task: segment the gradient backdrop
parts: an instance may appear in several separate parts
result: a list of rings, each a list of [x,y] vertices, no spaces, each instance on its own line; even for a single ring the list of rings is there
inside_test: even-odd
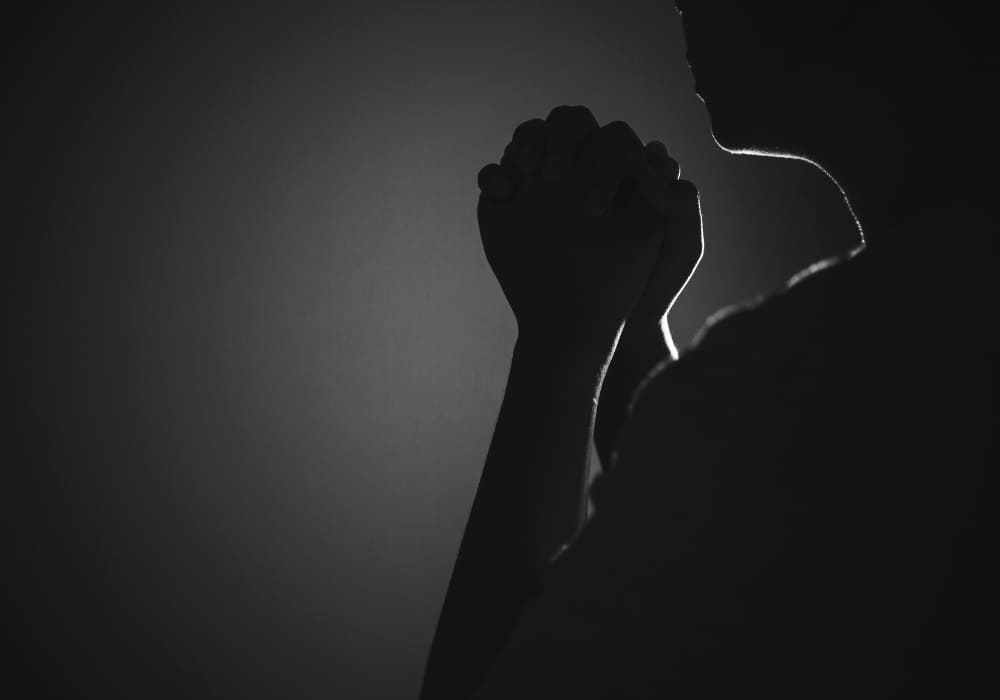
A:
[[[713,144],[705,108],[693,93],[678,17],[670,1],[369,2],[243,4],[237,9],[148,9],[139,4],[12,19],[14,144],[10,279],[16,280],[18,383],[29,391],[15,406],[19,456],[8,465],[14,591],[7,599],[22,654],[16,673],[36,690],[101,689],[96,697],[415,698],[431,637],[503,393],[515,324],[483,255],[476,223],[477,171],[500,156],[516,125],[562,104],[586,104],[601,122],[625,119],[644,140],[662,139],[701,191],[707,251],[699,271],[672,315],[677,344],[683,349],[706,316],[721,306],[776,289],[801,266],[853,244],[856,235],[835,187],[806,163],[726,155]]]

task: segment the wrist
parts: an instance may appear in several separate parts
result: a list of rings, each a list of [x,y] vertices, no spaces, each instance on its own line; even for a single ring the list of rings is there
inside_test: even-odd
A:
[[[532,371],[547,381],[554,381],[564,384],[581,386],[592,389],[598,385],[608,363],[615,343],[615,338],[605,341],[580,341],[569,337],[519,331],[515,344],[513,361],[523,367],[530,367]]]
[[[663,362],[676,359],[677,354],[669,334],[669,330],[654,325],[650,327],[626,329],[622,334],[606,372],[601,389],[602,404],[607,403],[627,402],[628,398],[650,371]]]
[[[626,325],[619,340],[612,365],[623,364],[645,363],[651,361],[655,363],[667,358],[677,359],[677,352],[666,319],[660,320],[654,319],[642,323],[638,323],[631,320]]]
[[[530,351],[538,356],[553,359],[560,359],[575,365],[600,365],[606,363],[613,351],[624,324],[613,327],[602,328],[584,327],[583,324],[557,321],[545,324],[518,324],[516,346]]]
[[[598,409],[595,416],[594,441],[604,469],[611,468],[617,436],[626,419],[628,407],[635,391],[652,369],[665,360],[676,356],[666,323],[662,329],[655,321],[645,324],[638,324],[630,320],[621,335],[600,390]]]

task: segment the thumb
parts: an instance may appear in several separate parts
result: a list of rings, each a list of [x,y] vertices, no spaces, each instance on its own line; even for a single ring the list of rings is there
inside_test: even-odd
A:
[[[641,182],[642,198],[653,212],[662,235],[662,243],[645,292],[637,310],[638,314],[659,318],[668,311],[673,302],[686,285],[700,261],[703,250],[703,243],[699,194],[694,184],[687,180],[667,181],[657,178]]]
[[[665,181],[658,178],[648,178],[641,183],[641,190],[644,197],[655,210],[664,234],[664,253],[675,259],[676,264],[695,266],[700,258],[703,250],[702,223],[699,192],[696,186],[688,180]]]
[[[647,201],[657,210],[665,225],[671,228],[698,228],[700,233],[701,224],[700,197],[696,186],[688,180],[667,180],[656,177],[643,179],[640,189]]]

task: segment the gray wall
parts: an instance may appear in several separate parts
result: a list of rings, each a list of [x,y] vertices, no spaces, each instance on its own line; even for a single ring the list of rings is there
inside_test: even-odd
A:
[[[503,391],[516,326],[481,251],[475,216],[477,169],[499,157],[516,124],[564,104],[586,104],[601,122],[626,119],[644,140],[663,139],[702,194],[706,250],[701,269],[673,313],[674,336],[683,348],[706,316],[723,305],[776,288],[799,267],[853,243],[853,229],[835,188],[805,163],[731,156],[714,146],[703,105],[693,93],[678,19],[671,2],[462,2],[278,3],[233,12],[173,9],[159,17],[137,8],[20,21],[17,141],[23,154],[16,187],[26,253],[15,258],[27,400],[18,406],[24,455],[17,461],[14,513],[22,645],[35,684],[95,685],[135,697],[413,698]]]

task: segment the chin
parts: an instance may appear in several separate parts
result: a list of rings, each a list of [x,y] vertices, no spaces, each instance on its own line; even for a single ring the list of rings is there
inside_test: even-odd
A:
[[[724,151],[736,154],[783,157],[791,157],[778,146],[788,135],[779,132],[780,115],[774,107],[779,101],[771,91],[759,88],[760,80],[748,81],[741,85],[729,81],[712,83],[707,86],[696,86],[698,96],[705,105],[709,118],[712,136],[716,144]]]
[[[729,103],[725,100],[720,98],[718,91],[706,90],[696,84],[696,94],[705,106],[708,113],[711,134],[717,146],[728,153],[738,153],[750,148],[755,141],[752,137],[748,118],[749,114],[747,110]]]
[[[735,114],[733,110],[709,110],[712,138],[718,147],[731,154],[809,160],[803,156],[792,153],[768,142],[772,141],[758,130],[749,127],[753,126],[746,117],[746,111],[742,116]],[[727,116],[735,116],[730,120]]]
[[[754,141],[738,118],[732,121],[726,118],[729,110],[714,109],[702,98],[708,108],[712,137],[718,147],[729,153],[744,153],[749,150],[757,150],[753,145]]]

